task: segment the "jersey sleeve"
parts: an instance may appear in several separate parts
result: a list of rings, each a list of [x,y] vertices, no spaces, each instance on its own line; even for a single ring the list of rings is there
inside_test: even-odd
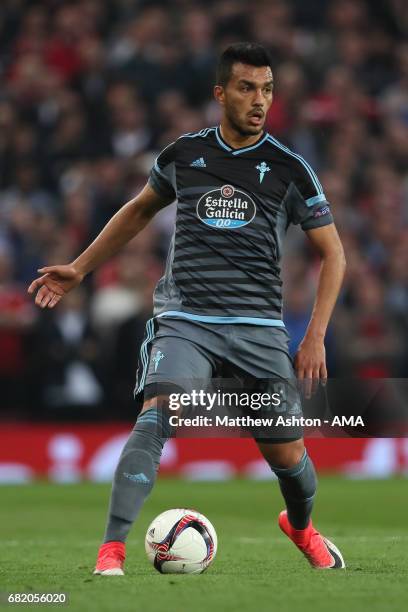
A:
[[[304,231],[328,225],[334,222],[329,203],[326,199],[323,189],[315,173],[308,163],[299,156],[297,163],[293,170],[292,179],[285,198],[285,203],[287,210],[289,223],[300,224]]]
[[[176,199],[175,160],[175,143],[173,142],[164,149],[161,152],[156,159],[149,175],[148,183],[158,195],[164,198],[171,198]]]

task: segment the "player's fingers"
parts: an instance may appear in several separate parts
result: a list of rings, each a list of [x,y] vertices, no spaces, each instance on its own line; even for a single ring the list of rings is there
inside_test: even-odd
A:
[[[28,288],[28,293],[32,294],[36,289],[43,285],[46,275],[44,275],[36,279],[32,282]]]
[[[319,384],[320,375],[320,371],[319,368],[315,368],[313,371],[312,381],[311,386],[311,392],[313,396],[316,392],[317,392]]]
[[[48,292],[48,288],[46,286],[42,286],[38,291],[35,298],[35,304],[39,306],[41,306],[41,303],[43,299]]]
[[[53,297],[53,293],[47,288],[45,288],[46,290],[43,294],[43,296],[41,300],[40,305],[41,308],[45,308],[49,302],[52,297]]]
[[[54,295],[49,304],[49,308],[54,308],[59,301],[60,301],[61,297],[60,295],[54,294]]]
[[[43,308],[47,307],[53,298],[54,297],[54,293],[50,291],[49,291],[45,297],[43,299],[41,303],[41,307]]]
[[[55,279],[66,279],[64,280],[73,279],[76,275],[75,269],[70,266],[66,265],[57,265],[55,266],[49,266],[38,269],[38,272],[52,277]]]
[[[328,373],[327,372],[326,364],[324,363],[323,363],[320,368],[320,378],[322,386],[326,386],[327,382]]]
[[[304,383],[304,387],[305,395],[306,399],[310,399],[312,391],[312,388],[313,370],[310,368],[306,370],[305,374]]]

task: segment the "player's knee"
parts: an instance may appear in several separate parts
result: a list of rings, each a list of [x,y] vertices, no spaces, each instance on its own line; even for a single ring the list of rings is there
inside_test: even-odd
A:
[[[126,469],[130,474],[129,465],[132,464],[132,469],[138,470],[138,465],[142,473],[149,472],[153,472],[158,469],[164,445],[171,433],[168,427],[168,423],[162,418],[162,414],[155,409],[152,409],[140,414],[132,431],[122,451],[119,461],[117,472],[119,476],[123,476],[123,467],[126,466]]]
[[[149,398],[144,401],[142,409],[139,416],[140,417],[147,411],[151,409],[156,408],[162,410],[167,410],[169,405],[169,399],[168,395],[159,395]]]
[[[287,443],[271,444],[258,444],[259,447],[265,459],[273,470],[275,468],[282,469],[288,469],[298,465],[300,461],[301,461],[305,451],[303,439],[296,440]]]
[[[159,436],[162,439],[163,445],[172,434],[174,429],[169,422],[169,414],[167,409],[160,408],[156,405],[152,405],[148,408],[142,410],[134,426],[133,432],[138,432],[145,435]]]

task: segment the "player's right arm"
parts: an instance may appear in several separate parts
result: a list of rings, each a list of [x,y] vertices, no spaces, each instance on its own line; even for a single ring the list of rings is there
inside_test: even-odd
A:
[[[160,209],[174,201],[174,195],[158,189],[151,186],[152,180],[147,184],[138,196],[126,203],[110,220],[90,246],[71,263],[64,265],[58,265],[45,267],[38,270],[42,275],[31,283],[28,289],[28,293],[32,294],[36,293],[35,302],[38,306],[52,308],[58,303],[65,294],[80,284],[86,275],[119,251],[122,247],[140,232]]]

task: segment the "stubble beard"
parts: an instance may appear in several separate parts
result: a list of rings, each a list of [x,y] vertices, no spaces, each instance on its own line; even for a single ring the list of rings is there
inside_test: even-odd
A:
[[[262,133],[264,128],[264,124],[258,127],[254,126],[252,129],[248,126],[249,127],[242,127],[235,118],[232,113],[227,111],[226,116],[230,125],[239,135],[244,137],[253,136],[257,135]]]

